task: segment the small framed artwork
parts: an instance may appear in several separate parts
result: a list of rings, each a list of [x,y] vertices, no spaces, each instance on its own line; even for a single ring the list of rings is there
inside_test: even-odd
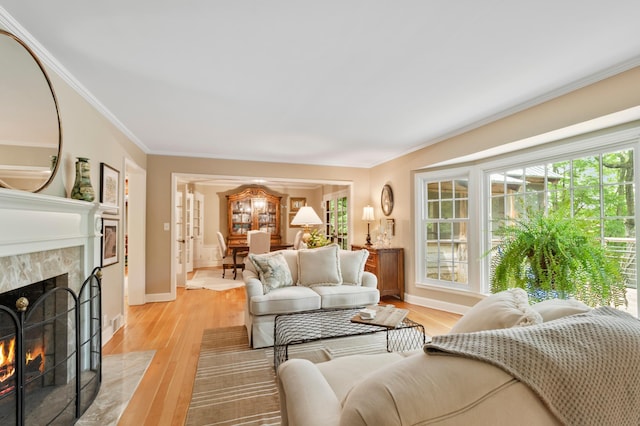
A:
[[[289,228],[301,228],[304,226],[300,225],[292,225],[291,223],[293,220],[297,212],[290,212],[289,215],[289,219],[288,224],[289,222]]]
[[[117,210],[119,206],[119,171],[104,163],[101,163],[100,194],[100,201],[104,206],[111,207]]]
[[[113,219],[102,219],[102,236],[101,241],[102,267],[108,266],[117,263],[119,260],[118,241],[119,229],[119,220]]]
[[[302,197],[294,197],[290,198],[290,212],[296,213],[294,212],[296,212],[302,207],[306,205],[306,198]]]
[[[389,219],[384,219],[385,223],[385,227],[387,231],[391,236],[395,236],[395,219],[391,218]]]

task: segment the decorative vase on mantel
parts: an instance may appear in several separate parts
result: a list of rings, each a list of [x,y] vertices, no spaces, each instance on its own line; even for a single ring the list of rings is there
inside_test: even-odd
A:
[[[90,166],[89,159],[84,157],[77,157],[77,160],[75,164],[76,172],[75,181],[71,193],[71,198],[74,199],[88,201],[92,202],[95,198],[95,193],[90,181]]]

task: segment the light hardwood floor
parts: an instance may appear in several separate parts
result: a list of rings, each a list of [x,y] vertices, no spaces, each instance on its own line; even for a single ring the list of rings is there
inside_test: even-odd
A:
[[[103,355],[117,354],[138,351],[156,350],[156,354],[144,377],[120,420],[119,425],[183,425],[185,421],[195,375],[203,329],[242,325],[245,296],[243,288],[219,292],[207,290],[185,290],[179,287],[176,301],[163,303],[151,303],[140,306],[131,306],[126,309],[126,326],[119,330],[103,349]],[[394,298],[384,298],[381,303],[390,303],[410,310],[409,317],[425,326],[427,334],[434,335],[446,333],[459,317],[459,315],[408,304]]]

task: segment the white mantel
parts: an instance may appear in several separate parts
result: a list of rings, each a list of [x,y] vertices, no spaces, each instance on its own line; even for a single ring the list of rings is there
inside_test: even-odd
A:
[[[5,278],[9,275],[29,275],[29,266],[22,267],[32,261],[41,262],[40,253],[74,248],[76,255],[80,259],[75,259],[80,270],[78,272],[83,278],[89,276],[94,267],[100,265],[101,257],[100,253],[101,217],[104,210],[98,202],[89,202],[0,188],[0,274]],[[20,282],[30,277],[20,276]],[[35,254],[39,254],[32,258],[27,257]],[[1,291],[8,290],[4,287]]]

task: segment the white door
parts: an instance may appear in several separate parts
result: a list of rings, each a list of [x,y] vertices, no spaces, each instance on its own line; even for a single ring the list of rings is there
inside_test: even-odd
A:
[[[201,193],[196,191],[194,194],[193,211],[193,231],[194,243],[193,254],[194,268],[201,267],[203,262],[204,240],[203,218],[204,214],[204,195]]]
[[[349,239],[349,223],[348,219],[349,203],[348,191],[341,191],[341,192],[325,195],[323,198],[325,209],[325,231],[326,237],[331,239],[343,249],[348,249]]]
[[[193,222],[194,218],[193,211],[194,193],[187,192],[184,198],[185,202],[184,219],[185,217],[184,224],[185,248],[185,261],[186,273],[189,273],[193,271],[193,251],[194,247]]]
[[[175,260],[176,286],[185,286],[186,282],[185,252],[184,215],[185,210],[183,200],[184,200],[183,193],[179,188],[175,195],[175,215],[176,221],[175,225],[176,235],[175,246],[176,244],[175,253],[176,253]]]

